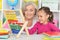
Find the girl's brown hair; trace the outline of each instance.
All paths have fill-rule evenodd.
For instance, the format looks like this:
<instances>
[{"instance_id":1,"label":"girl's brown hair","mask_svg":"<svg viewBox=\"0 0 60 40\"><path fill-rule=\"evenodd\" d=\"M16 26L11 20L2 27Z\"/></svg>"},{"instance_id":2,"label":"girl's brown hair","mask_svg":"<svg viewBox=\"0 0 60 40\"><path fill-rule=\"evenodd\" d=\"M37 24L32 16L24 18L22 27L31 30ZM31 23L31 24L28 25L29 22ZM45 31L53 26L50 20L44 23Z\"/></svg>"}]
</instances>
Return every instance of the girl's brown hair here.
<instances>
[{"instance_id":1,"label":"girl's brown hair","mask_svg":"<svg viewBox=\"0 0 60 40\"><path fill-rule=\"evenodd\" d=\"M47 15L48 13L49 17L48 19L50 23L51 21L54 25L53 20L53 13L51 12L49 7L41 7L38 11L43 10Z\"/></svg>"}]
</instances>

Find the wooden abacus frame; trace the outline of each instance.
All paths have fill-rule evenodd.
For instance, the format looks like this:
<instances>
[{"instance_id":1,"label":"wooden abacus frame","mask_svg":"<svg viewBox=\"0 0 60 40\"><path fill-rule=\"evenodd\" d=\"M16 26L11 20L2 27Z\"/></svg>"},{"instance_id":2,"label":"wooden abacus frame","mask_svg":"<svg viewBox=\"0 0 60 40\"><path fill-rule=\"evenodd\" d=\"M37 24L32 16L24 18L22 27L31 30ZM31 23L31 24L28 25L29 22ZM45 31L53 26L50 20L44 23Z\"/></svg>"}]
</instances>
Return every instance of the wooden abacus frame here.
<instances>
[{"instance_id":1,"label":"wooden abacus frame","mask_svg":"<svg viewBox=\"0 0 60 40\"><path fill-rule=\"evenodd\" d=\"M23 15L22 10L20 10L20 14L23 22L24 24L23 23L22 28L18 34L17 35L17 39L21 34L24 29L25 29L26 32L29 37L29 33L27 27L28 21L25 21L25 19ZM7 11L9 10L4 10L4 14L7 20L8 20L8 19L5 13L12 11L14 12L14 10L11 10ZM16 19L17 19L17 18L16 17Z\"/></svg>"}]
</instances>

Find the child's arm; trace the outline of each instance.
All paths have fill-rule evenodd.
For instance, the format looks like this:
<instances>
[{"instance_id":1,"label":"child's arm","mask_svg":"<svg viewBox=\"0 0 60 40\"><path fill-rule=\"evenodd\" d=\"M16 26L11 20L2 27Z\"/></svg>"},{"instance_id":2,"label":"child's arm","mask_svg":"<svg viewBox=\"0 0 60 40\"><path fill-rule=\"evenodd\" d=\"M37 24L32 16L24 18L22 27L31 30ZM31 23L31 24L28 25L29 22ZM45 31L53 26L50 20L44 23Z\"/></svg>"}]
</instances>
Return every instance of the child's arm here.
<instances>
[{"instance_id":1,"label":"child's arm","mask_svg":"<svg viewBox=\"0 0 60 40\"><path fill-rule=\"evenodd\" d=\"M37 23L36 23L33 28L29 29L28 28L29 34L34 34L36 31L38 26Z\"/></svg>"},{"instance_id":2,"label":"child's arm","mask_svg":"<svg viewBox=\"0 0 60 40\"><path fill-rule=\"evenodd\" d=\"M53 24L52 23L50 27L52 31L60 32L59 28L57 27Z\"/></svg>"}]
</instances>

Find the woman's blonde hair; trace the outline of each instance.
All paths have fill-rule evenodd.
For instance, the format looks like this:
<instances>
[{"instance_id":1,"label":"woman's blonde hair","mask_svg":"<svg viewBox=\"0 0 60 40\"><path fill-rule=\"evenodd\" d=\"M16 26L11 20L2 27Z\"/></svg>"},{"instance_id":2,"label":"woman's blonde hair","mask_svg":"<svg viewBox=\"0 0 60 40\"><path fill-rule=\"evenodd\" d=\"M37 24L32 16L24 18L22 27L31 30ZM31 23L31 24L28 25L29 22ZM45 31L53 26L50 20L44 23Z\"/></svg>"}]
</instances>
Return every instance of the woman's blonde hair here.
<instances>
[{"instance_id":1,"label":"woman's blonde hair","mask_svg":"<svg viewBox=\"0 0 60 40\"><path fill-rule=\"evenodd\" d=\"M37 5L33 2L29 1L31 2L24 3L26 4L22 7L22 10L24 15L24 11L27 6L31 5L35 7L35 15L37 11Z\"/></svg>"}]
</instances>

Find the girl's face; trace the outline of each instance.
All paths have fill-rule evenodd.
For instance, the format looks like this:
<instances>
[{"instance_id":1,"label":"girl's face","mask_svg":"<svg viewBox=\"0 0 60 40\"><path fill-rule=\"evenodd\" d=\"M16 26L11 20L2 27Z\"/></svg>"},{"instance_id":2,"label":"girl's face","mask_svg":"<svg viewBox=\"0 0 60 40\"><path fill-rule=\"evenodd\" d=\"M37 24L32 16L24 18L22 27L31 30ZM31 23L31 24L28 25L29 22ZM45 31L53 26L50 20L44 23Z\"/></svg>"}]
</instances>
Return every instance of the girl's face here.
<instances>
[{"instance_id":1,"label":"girl's face","mask_svg":"<svg viewBox=\"0 0 60 40\"><path fill-rule=\"evenodd\" d=\"M26 7L26 8L24 12L25 14L25 18L28 19L28 20L33 18L35 13L35 7L31 5L27 6Z\"/></svg>"},{"instance_id":2,"label":"girl's face","mask_svg":"<svg viewBox=\"0 0 60 40\"><path fill-rule=\"evenodd\" d=\"M38 18L40 23L44 23L48 21L48 19L49 15L48 15L42 10L37 13L38 14Z\"/></svg>"}]
</instances>

